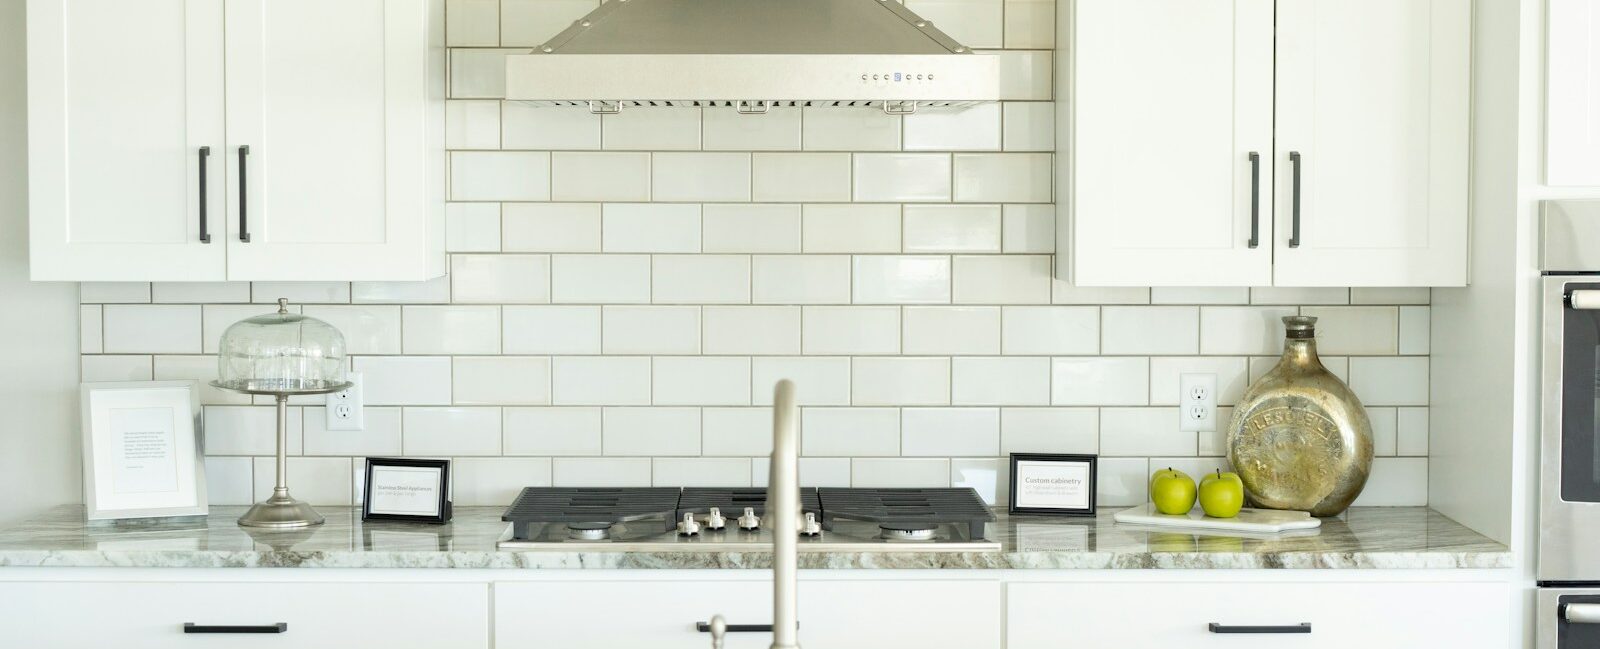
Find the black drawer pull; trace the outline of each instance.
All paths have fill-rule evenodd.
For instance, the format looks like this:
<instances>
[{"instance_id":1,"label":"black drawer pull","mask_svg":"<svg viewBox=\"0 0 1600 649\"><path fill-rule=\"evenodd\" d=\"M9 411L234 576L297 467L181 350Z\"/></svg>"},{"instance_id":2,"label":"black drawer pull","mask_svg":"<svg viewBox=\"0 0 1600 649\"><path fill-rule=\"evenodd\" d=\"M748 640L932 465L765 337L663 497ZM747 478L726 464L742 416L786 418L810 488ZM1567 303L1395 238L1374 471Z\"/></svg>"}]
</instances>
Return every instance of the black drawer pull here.
<instances>
[{"instance_id":1,"label":"black drawer pull","mask_svg":"<svg viewBox=\"0 0 1600 649\"><path fill-rule=\"evenodd\" d=\"M210 146L203 146L198 149L199 162L198 181L199 201L198 205L199 227L199 242L207 244L212 243L208 228L207 170L210 151Z\"/></svg>"},{"instance_id":2,"label":"black drawer pull","mask_svg":"<svg viewBox=\"0 0 1600 649\"><path fill-rule=\"evenodd\" d=\"M1248 248L1254 249L1259 246L1260 204L1260 156L1258 152L1248 152L1248 157L1251 167L1251 224L1250 237L1247 243Z\"/></svg>"},{"instance_id":3,"label":"black drawer pull","mask_svg":"<svg viewBox=\"0 0 1600 649\"><path fill-rule=\"evenodd\" d=\"M246 145L238 147L239 177L239 240L244 243L249 243L251 239L248 228L247 209L247 158L250 152L250 147Z\"/></svg>"},{"instance_id":4,"label":"black drawer pull","mask_svg":"<svg viewBox=\"0 0 1600 649\"><path fill-rule=\"evenodd\" d=\"M200 625L193 623L184 623L183 628L184 634L279 634L287 632L287 623L280 622L275 624L265 625Z\"/></svg>"},{"instance_id":5,"label":"black drawer pull","mask_svg":"<svg viewBox=\"0 0 1600 649\"><path fill-rule=\"evenodd\" d=\"M770 632L774 629L772 624L730 624L726 626L726 631L730 633L739 632ZM696 623L696 630L703 633L710 633L711 627L708 622L701 621Z\"/></svg>"},{"instance_id":6,"label":"black drawer pull","mask_svg":"<svg viewBox=\"0 0 1600 649\"><path fill-rule=\"evenodd\" d=\"M1219 634L1308 634L1312 632L1311 623L1303 623L1296 625L1266 626L1247 626L1226 625L1213 622L1208 624L1209 632Z\"/></svg>"}]
</instances>

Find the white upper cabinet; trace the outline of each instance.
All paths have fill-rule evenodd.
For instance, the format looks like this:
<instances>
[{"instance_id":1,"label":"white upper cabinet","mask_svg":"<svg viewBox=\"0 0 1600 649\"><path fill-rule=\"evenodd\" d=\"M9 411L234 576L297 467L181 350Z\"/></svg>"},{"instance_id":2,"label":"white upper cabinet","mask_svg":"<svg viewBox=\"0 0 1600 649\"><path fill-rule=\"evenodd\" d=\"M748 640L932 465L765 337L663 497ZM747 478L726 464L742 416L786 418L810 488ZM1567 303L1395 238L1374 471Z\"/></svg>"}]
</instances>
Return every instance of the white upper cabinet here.
<instances>
[{"instance_id":1,"label":"white upper cabinet","mask_svg":"<svg viewBox=\"0 0 1600 649\"><path fill-rule=\"evenodd\" d=\"M1078 0L1071 38L1075 58L1070 132L1073 143L1069 187L1065 187L1074 221L1072 255L1075 282L1089 286L1215 286L1268 284L1272 275L1272 2L1261 0Z\"/></svg>"},{"instance_id":2,"label":"white upper cabinet","mask_svg":"<svg viewBox=\"0 0 1600 649\"><path fill-rule=\"evenodd\" d=\"M222 150L224 146L222 6L219 0L48 0L28 2L30 259L33 279L74 280L124 279L204 281L225 279L225 236Z\"/></svg>"},{"instance_id":3,"label":"white upper cabinet","mask_svg":"<svg viewBox=\"0 0 1600 649\"><path fill-rule=\"evenodd\" d=\"M1600 49L1594 46L1600 42L1600 4L1589 0L1549 0L1547 7L1547 69L1545 109L1547 113L1545 183L1555 186L1600 186Z\"/></svg>"},{"instance_id":4,"label":"white upper cabinet","mask_svg":"<svg viewBox=\"0 0 1600 649\"><path fill-rule=\"evenodd\" d=\"M30 0L29 12L31 251L34 280L423 280L443 274L443 12L440 0Z\"/></svg>"},{"instance_id":5,"label":"white upper cabinet","mask_svg":"<svg viewBox=\"0 0 1600 649\"><path fill-rule=\"evenodd\" d=\"M1071 202L1058 251L1071 251L1068 280L1083 286L1456 286L1466 284L1470 0L1076 0L1067 22L1072 32L1067 83L1070 101L1061 102L1061 151L1069 152L1058 179Z\"/></svg>"},{"instance_id":6,"label":"white upper cabinet","mask_svg":"<svg viewBox=\"0 0 1600 649\"><path fill-rule=\"evenodd\" d=\"M1468 222L1470 4L1465 0L1278 0L1277 101L1276 105L1277 223L1274 284L1285 286L1465 286Z\"/></svg>"}]
</instances>

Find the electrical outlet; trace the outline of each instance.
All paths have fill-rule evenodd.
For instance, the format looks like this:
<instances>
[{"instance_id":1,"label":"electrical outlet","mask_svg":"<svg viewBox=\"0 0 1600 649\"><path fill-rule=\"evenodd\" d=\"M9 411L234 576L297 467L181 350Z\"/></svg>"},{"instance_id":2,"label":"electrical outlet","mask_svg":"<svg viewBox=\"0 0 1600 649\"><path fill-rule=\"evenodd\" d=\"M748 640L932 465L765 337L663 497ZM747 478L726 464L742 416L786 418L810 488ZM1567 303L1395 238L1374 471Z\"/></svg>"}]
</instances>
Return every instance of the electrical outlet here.
<instances>
[{"instance_id":1,"label":"electrical outlet","mask_svg":"<svg viewBox=\"0 0 1600 649\"><path fill-rule=\"evenodd\" d=\"M358 373L349 373L346 378L353 384L348 388L339 392L328 394L326 400L326 430L358 431L364 429L364 403L362 375Z\"/></svg>"},{"instance_id":2,"label":"electrical outlet","mask_svg":"<svg viewBox=\"0 0 1600 649\"><path fill-rule=\"evenodd\" d=\"M1180 431L1216 431L1216 404L1217 374L1180 374Z\"/></svg>"}]
</instances>

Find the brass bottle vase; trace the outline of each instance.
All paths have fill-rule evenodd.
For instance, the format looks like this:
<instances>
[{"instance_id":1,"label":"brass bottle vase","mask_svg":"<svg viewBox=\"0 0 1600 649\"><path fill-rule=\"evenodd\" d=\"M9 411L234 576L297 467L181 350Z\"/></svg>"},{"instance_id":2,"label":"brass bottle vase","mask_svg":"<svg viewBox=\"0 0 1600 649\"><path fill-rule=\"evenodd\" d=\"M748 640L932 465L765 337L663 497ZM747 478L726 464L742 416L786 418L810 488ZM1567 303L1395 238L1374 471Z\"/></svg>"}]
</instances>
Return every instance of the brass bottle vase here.
<instances>
[{"instance_id":1,"label":"brass bottle vase","mask_svg":"<svg viewBox=\"0 0 1600 649\"><path fill-rule=\"evenodd\" d=\"M1315 316L1284 316L1286 330L1283 357L1273 369L1250 385L1237 405L1228 430L1228 458L1243 481L1249 502L1260 508L1306 511L1319 518L1340 514L1356 499L1369 477L1373 456L1372 429L1364 407L1347 385L1323 366L1318 357L1315 336Z\"/></svg>"}]
</instances>

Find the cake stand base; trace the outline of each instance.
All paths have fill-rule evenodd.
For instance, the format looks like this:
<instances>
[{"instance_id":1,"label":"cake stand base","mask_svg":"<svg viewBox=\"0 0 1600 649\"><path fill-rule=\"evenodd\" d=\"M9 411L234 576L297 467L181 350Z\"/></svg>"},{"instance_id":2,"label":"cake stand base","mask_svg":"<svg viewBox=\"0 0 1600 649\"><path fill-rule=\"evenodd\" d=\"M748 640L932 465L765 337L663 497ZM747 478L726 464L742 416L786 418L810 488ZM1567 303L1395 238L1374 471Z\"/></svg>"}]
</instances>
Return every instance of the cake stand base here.
<instances>
[{"instance_id":1,"label":"cake stand base","mask_svg":"<svg viewBox=\"0 0 1600 649\"><path fill-rule=\"evenodd\" d=\"M323 524L326 520L311 505L290 497L286 488L274 489L274 495L266 501L254 505L242 516L237 520L240 526L272 528L293 528L308 527Z\"/></svg>"}]
</instances>

